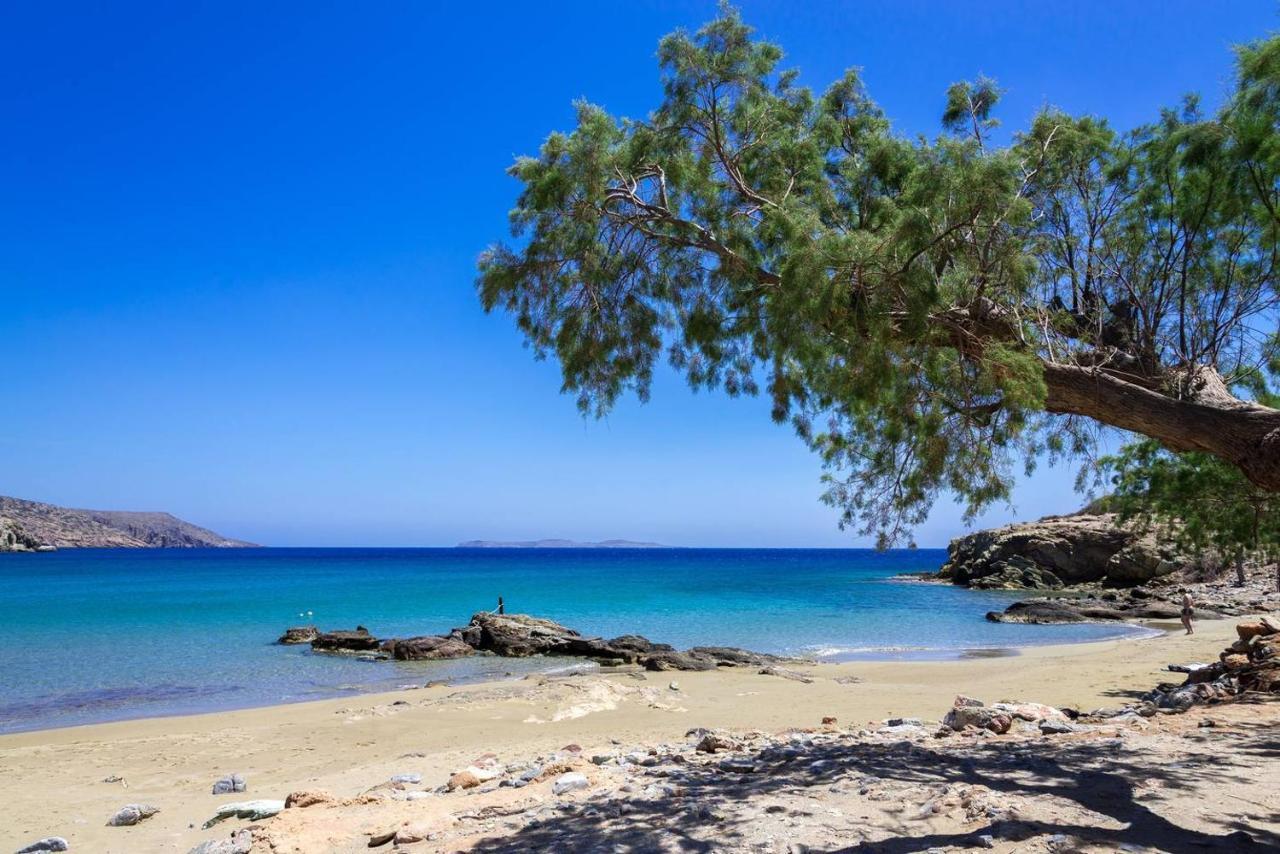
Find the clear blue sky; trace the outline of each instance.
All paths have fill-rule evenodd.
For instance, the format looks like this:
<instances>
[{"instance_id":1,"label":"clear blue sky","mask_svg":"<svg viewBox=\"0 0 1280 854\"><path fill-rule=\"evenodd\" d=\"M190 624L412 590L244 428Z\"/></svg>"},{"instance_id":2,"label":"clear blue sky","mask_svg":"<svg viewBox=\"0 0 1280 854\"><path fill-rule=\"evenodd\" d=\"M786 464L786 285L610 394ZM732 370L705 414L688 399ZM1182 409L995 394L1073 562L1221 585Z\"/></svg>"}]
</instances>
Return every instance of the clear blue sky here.
<instances>
[{"instance_id":1,"label":"clear blue sky","mask_svg":"<svg viewBox=\"0 0 1280 854\"><path fill-rule=\"evenodd\" d=\"M534 151L548 131L572 124L571 100L583 96L621 114L642 115L657 102L655 46L661 34L714 16L714 2L615 3L9 3L0 32L3 123L0 156L0 493L77 506L169 510L227 533L275 545L447 545L464 538L624 537L687 545L858 545L819 501L819 465L788 430L770 423L765 402L692 394L673 375L660 377L650 405L626 401L604 422L584 422L559 390L557 367L533 361L508 318L481 313L472 286L476 253L503 235L516 186L503 172L515 155ZM1000 116L1014 129L1045 103L1108 116L1119 128L1141 123L1191 89L1216 105L1231 76L1230 44L1260 36L1277 25L1276 4L1268 2L887 2L742 2L743 13L818 89L855 64L901 132L935 134L946 84L986 72L1009 89ZM1047 470L1019 487L1016 516L1072 509L1069 475ZM944 501L918 535L921 545L943 544L962 528L955 507ZM1003 507L985 521L1013 518Z\"/></svg>"}]
</instances>

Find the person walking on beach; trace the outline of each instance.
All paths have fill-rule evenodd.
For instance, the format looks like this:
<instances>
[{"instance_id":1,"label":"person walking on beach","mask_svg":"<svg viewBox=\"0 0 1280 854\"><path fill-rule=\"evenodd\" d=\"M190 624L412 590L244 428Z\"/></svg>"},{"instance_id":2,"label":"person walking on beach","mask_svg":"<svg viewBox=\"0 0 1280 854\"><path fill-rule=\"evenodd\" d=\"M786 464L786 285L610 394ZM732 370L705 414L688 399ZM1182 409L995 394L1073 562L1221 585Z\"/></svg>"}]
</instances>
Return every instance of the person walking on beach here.
<instances>
[{"instance_id":1,"label":"person walking on beach","mask_svg":"<svg viewBox=\"0 0 1280 854\"><path fill-rule=\"evenodd\" d=\"M1189 635L1193 633L1192 619L1194 611L1194 601L1189 591L1183 589L1182 594L1181 621L1186 630L1185 634Z\"/></svg>"},{"instance_id":2,"label":"person walking on beach","mask_svg":"<svg viewBox=\"0 0 1280 854\"><path fill-rule=\"evenodd\" d=\"M505 614L505 607L503 597L499 595L497 603L497 608L496 613L500 615Z\"/></svg>"}]
</instances>

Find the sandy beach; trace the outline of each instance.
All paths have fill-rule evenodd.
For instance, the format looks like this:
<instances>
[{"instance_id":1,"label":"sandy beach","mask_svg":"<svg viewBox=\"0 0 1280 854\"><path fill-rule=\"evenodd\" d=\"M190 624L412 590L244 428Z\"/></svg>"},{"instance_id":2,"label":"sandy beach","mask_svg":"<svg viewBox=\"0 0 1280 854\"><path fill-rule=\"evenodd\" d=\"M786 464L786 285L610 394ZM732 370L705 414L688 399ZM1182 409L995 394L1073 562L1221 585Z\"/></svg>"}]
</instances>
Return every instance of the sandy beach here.
<instances>
[{"instance_id":1,"label":"sandy beach","mask_svg":"<svg viewBox=\"0 0 1280 854\"><path fill-rule=\"evenodd\" d=\"M127 852L186 851L204 840L224 837L236 819L209 831L200 828L220 803L251 798L282 798L297 790L323 790L349 799L400 774L421 774L424 789L439 786L478 754L493 753L505 760L553 751L573 742L587 755L614 746L679 740L693 727L772 731L817 725L827 716L846 726L862 726L896 715L939 721L957 693L994 700L1025 700L1081 709L1119 705L1172 676L1163 669L1172 662L1211 661L1234 634L1232 619L1201 623L1194 636L1171 633L1152 638L1024 649L1014 655L945 661L887 661L816 665L803 668L807 683L737 668L705 673L606 672L416 690L196 716L141 720L0 736L0 779L5 780L6 802L0 843L11 851L44 836L65 836L73 851ZM152 803L160 813L132 828L107 827L106 822L123 804ZM249 788L244 795L211 795L213 781L230 772L244 774ZM336 838L330 850L345 850Z\"/></svg>"}]
</instances>

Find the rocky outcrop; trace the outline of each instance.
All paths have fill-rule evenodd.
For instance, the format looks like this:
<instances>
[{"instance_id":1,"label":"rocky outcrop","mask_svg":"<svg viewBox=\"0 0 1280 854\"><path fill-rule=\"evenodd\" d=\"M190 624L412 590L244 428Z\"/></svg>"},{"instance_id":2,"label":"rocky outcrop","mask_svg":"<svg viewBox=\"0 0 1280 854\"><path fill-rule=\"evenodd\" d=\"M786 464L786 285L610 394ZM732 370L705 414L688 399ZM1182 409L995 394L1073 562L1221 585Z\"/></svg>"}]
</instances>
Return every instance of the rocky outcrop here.
<instances>
[{"instance_id":1,"label":"rocky outcrop","mask_svg":"<svg viewBox=\"0 0 1280 854\"><path fill-rule=\"evenodd\" d=\"M481 612L474 615L467 626L455 629L446 635L427 635L379 640L363 627L351 630L312 633L315 627L296 627L288 629L277 641L282 644L310 642L313 651L329 653L351 653L409 661L459 658L478 653L507 657L526 657L541 655L591 658L606 664L636 664L651 670L711 670L719 667L760 666L784 661L778 657L729 647L694 647L681 653L668 644L655 643L639 635L625 635L610 639L585 636L552 620L521 614L501 614Z\"/></svg>"},{"instance_id":2,"label":"rocky outcrop","mask_svg":"<svg viewBox=\"0 0 1280 854\"><path fill-rule=\"evenodd\" d=\"M0 552L31 552L48 550L52 547L31 536L16 520L0 515Z\"/></svg>"},{"instance_id":3,"label":"rocky outcrop","mask_svg":"<svg viewBox=\"0 0 1280 854\"><path fill-rule=\"evenodd\" d=\"M310 642L313 650L325 652L377 652L380 646L379 640L373 636L363 627L358 627L354 630L341 630L329 632L321 632Z\"/></svg>"},{"instance_id":4,"label":"rocky outcrop","mask_svg":"<svg viewBox=\"0 0 1280 854\"><path fill-rule=\"evenodd\" d=\"M319 633L318 629L314 626L289 627L276 642L280 644L285 645L309 644L318 637Z\"/></svg>"},{"instance_id":5,"label":"rocky outcrop","mask_svg":"<svg viewBox=\"0 0 1280 854\"><path fill-rule=\"evenodd\" d=\"M394 659L407 661L448 659L464 657L474 654L475 650L469 645L458 638L437 636L420 636L406 639L391 639L383 642L380 648Z\"/></svg>"},{"instance_id":6,"label":"rocky outcrop","mask_svg":"<svg viewBox=\"0 0 1280 854\"><path fill-rule=\"evenodd\" d=\"M1090 622L1159 620L1176 621L1180 618L1180 597L1168 589L1137 587L1128 590L1096 592L1085 595L1046 596L1015 602L1002 611L989 612L985 617L991 622L1033 624L1054 624ZM1210 593L1206 585L1190 585L1196 603L1193 615L1196 620L1265 613L1276 605L1275 598L1238 588Z\"/></svg>"},{"instance_id":7,"label":"rocky outcrop","mask_svg":"<svg viewBox=\"0 0 1280 854\"><path fill-rule=\"evenodd\" d=\"M19 529L28 540L37 544L20 550L40 550L39 545L61 548L169 548L246 547L254 544L228 538L162 512L105 511L71 509L44 503L0 496L0 551L16 550L5 546L5 530Z\"/></svg>"},{"instance_id":8,"label":"rocky outcrop","mask_svg":"<svg viewBox=\"0 0 1280 854\"><path fill-rule=\"evenodd\" d=\"M1071 585L1094 584L1118 587L1134 586L1176 571L1181 564L1173 550L1157 542L1156 536L1122 526L1113 513L1083 513L1067 516L1052 516L1036 521L980 531L952 540L947 560L939 577L966 586L985 589L1059 589Z\"/></svg>"}]
</instances>

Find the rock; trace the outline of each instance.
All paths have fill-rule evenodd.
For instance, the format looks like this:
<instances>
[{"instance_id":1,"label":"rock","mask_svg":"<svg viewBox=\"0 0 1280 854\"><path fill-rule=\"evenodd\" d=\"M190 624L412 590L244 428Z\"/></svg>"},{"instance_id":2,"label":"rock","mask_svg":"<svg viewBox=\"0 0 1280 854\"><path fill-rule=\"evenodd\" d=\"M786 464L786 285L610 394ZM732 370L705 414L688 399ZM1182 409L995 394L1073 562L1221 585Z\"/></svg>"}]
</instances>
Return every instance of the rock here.
<instances>
[{"instance_id":1,"label":"rock","mask_svg":"<svg viewBox=\"0 0 1280 854\"><path fill-rule=\"evenodd\" d=\"M390 654L393 659L405 661L451 659L473 655L475 651L472 647L457 637L428 635L401 639L390 639L381 643L381 650Z\"/></svg>"},{"instance_id":2,"label":"rock","mask_svg":"<svg viewBox=\"0 0 1280 854\"><path fill-rule=\"evenodd\" d=\"M311 643L319 634L318 629L314 626L302 626L300 627L291 627L285 630L284 634L277 640L277 644L289 645Z\"/></svg>"},{"instance_id":3,"label":"rock","mask_svg":"<svg viewBox=\"0 0 1280 854\"><path fill-rule=\"evenodd\" d=\"M691 655L709 658L714 661L717 666L725 667L734 666L758 666L782 660L776 656L759 653L732 647L713 647L702 646L691 648L686 652Z\"/></svg>"},{"instance_id":4,"label":"rock","mask_svg":"<svg viewBox=\"0 0 1280 854\"><path fill-rule=\"evenodd\" d=\"M590 784L585 775L577 772L569 772L561 775L553 782L552 789L553 794L559 796L571 792L588 788Z\"/></svg>"},{"instance_id":5,"label":"rock","mask_svg":"<svg viewBox=\"0 0 1280 854\"><path fill-rule=\"evenodd\" d=\"M284 804L286 808L305 808L310 806L332 802L335 798L327 792L318 790L301 790L290 793L286 798Z\"/></svg>"},{"instance_id":6,"label":"rock","mask_svg":"<svg viewBox=\"0 0 1280 854\"><path fill-rule=\"evenodd\" d=\"M658 652L644 657L641 662L648 671L667 671L671 670L688 671L708 671L718 669L715 661L709 658L678 652Z\"/></svg>"},{"instance_id":7,"label":"rock","mask_svg":"<svg viewBox=\"0 0 1280 854\"><path fill-rule=\"evenodd\" d=\"M695 748L696 752L709 753L715 753L719 751L731 751L740 749L741 745L734 740L724 735L712 732L702 736Z\"/></svg>"},{"instance_id":8,"label":"rock","mask_svg":"<svg viewBox=\"0 0 1280 854\"><path fill-rule=\"evenodd\" d=\"M991 708L1005 713L1016 719L1032 722L1048 720L1064 720L1067 716L1058 709L1044 704L1024 702L1025 703L993 703Z\"/></svg>"},{"instance_id":9,"label":"rock","mask_svg":"<svg viewBox=\"0 0 1280 854\"><path fill-rule=\"evenodd\" d=\"M395 833L393 840L394 844L401 845L412 844L427 840L430 835L430 830L420 825L407 825L398 829Z\"/></svg>"},{"instance_id":10,"label":"rock","mask_svg":"<svg viewBox=\"0 0 1280 854\"><path fill-rule=\"evenodd\" d=\"M376 651L379 647L379 640L374 637L363 626L351 631L345 630L319 633L311 642L312 649L317 651L334 652L359 652Z\"/></svg>"},{"instance_id":11,"label":"rock","mask_svg":"<svg viewBox=\"0 0 1280 854\"><path fill-rule=\"evenodd\" d=\"M367 847L372 848L380 847L387 844L391 843L394 839L396 835L396 831L390 831L371 835L367 843Z\"/></svg>"},{"instance_id":12,"label":"rock","mask_svg":"<svg viewBox=\"0 0 1280 854\"><path fill-rule=\"evenodd\" d=\"M978 702L969 697L959 696L942 722L944 727L959 732L968 727L988 730L997 734L1006 733L1012 725L1012 716L998 709L972 704Z\"/></svg>"},{"instance_id":13,"label":"rock","mask_svg":"<svg viewBox=\"0 0 1280 854\"><path fill-rule=\"evenodd\" d=\"M918 727L922 726L922 721L918 718L893 718L885 719L882 723L887 727Z\"/></svg>"},{"instance_id":14,"label":"rock","mask_svg":"<svg viewBox=\"0 0 1280 854\"><path fill-rule=\"evenodd\" d=\"M827 726L832 726L836 725L838 721L837 717L833 716L824 716L821 721L822 725Z\"/></svg>"},{"instance_id":15,"label":"rock","mask_svg":"<svg viewBox=\"0 0 1280 854\"><path fill-rule=\"evenodd\" d=\"M1276 632L1261 619L1249 620L1237 624L1236 629L1237 633L1242 641L1247 641L1254 637L1265 636Z\"/></svg>"},{"instance_id":16,"label":"rock","mask_svg":"<svg viewBox=\"0 0 1280 854\"><path fill-rule=\"evenodd\" d=\"M775 676L803 683L809 684L815 681L810 677L797 671L771 666L767 666L760 669L758 673L762 675L768 675Z\"/></svg>"},{"instance_id":17,"label":"rock","mask_svg":"<svg viewBox=\"0 0 1280 854\"><path fill-rule=\"evenodd\" d=\"M1057 589L1064 586L1099 582L1113 586L1132 586L1169 574L1179 567L1176 554L1159 543L1155 534L1123 528L1114 514L1084 512L1067 516L1050 516L1034 522L1022 523L972 533L951 541L940 576L957 584L986 589Z\"/></svg>"},{"instance_id":18,"label":"rock","mask_svg":"<svg viewBox=\"0 0 1280 854\"><path fill-rule=\"evenodd\" d=\"M17 854L36 854L36 852L64 852L70 850L67 841L61 837L45 837L23 848L18 850Z\"/></svg>"},{"instance_id":19,"label":"rock","mask_svg":"<svg viewBox=\"0 0 1280 854\"><path fill-rule=\"evenodd\" d=\"M239 774L233 774L222 777L213 784L212 790L212 794L217 795L236 793L242 793L246 791L246 782L244 777Z\"/></svg>"},{"instance_id":20,"label":"rock","mask_svg":"<svg viewBox=\"0 0 1280 854\"><path fill-rule=\"evenodd\" d=\"M222 840L207 841L191 849L187 854L250 854L253 846L253 836L251 831L246 828L235 831L228 839Z\"/></svg>"},{"instance_id":21,"label":"rock","mask_svg":"<svg viewBox=\"0 0 1280 854\"><path fill-rule=\"evenodd\" d=\"M736 773L753 773L756 769L755 763L749 759L740 757L729 757L721 760L717 766L724 771Z\"/></svg>"},{"instance_id":22,"label":"rock","mask_svg":"<svg viewBox=\"0 0 1280 854\"><path fill-rule=\"evenodd\" d=\"M579 633L551 620L520 614L501 615L488 612L474 614L468 627L455 631L456 635L473 648L508 657L524 657L542 654L550 654L558 647L566 646L571 640L581 638Z\"/></svg>"},{"instance_id":23,"label":"rock","mask_svg":"<svg viewBox=\"0 0 1280 854\"><path fill-rule=\"evenodd\" d=\"M261 820L275 815L285 808L285 800L260 799L251 801L238 802L224 805L217 809L214 816L203 824L206 829L223 820L233 817L251 820Z\"/></svg>"},{"instance_id":24,"label":"rock","mask_svg":"<svg viewBox=\"0 0 1280 854\"><path fill-rule=\"evenodd\" d=\"M390 778L390 782L397 784L419 784L422 778L420 773L404 773L395 775Z\"/></svg>"},{"instance_id":25,"label":"rock","mask_svg":"<svg viewBox=\"0 0 1280 854\"><path fill-rule=\"evenodd\" d=\"M1064 734L1075 732L1078 730L1077 726L1064 719L1046 719L1040 721L1038 725L1039 730L1043 735Z\"/></svg>"},{"instance_id":26,"label":"rock","mask_svg":"<svg viewBox=\"0 0 1280 854\"><path fill-rule=\"evenodd\" d=\"M1055 624L1108 621L1151 620L1178 620L1181 610L1175 603L1143 600L1121 603L1110 603L1091 597L1065 598L1038 598L1014 603L1001 612L987 612L986 619L993 622L1031 624ZM1219 619L1223 614L1208 608L1196 608L1195 619Z\"/></svg>"},{"instance_id":27,"label":"rock","mask_svg":"<svg viewBox=\"0 0 1280 854\"><path fill-rule=\"evenodd\" d=\"M469 789L479 786L482 782L478 776L469 770L464 770L455 773L451 776L446 785L449 791L453 791L461 789Z\"/></svg>"},{"instance_id":28,"label":"rock","mask_svg":"<svg viewBox=\"0 0 1280 854\"><path fill-rule=\"evenodd\" d=\"M144 804L128 804L118 810L107 823L108 826L132 826L158 813L159 809L153 806Z\"/></svg>"}]
</instances>

